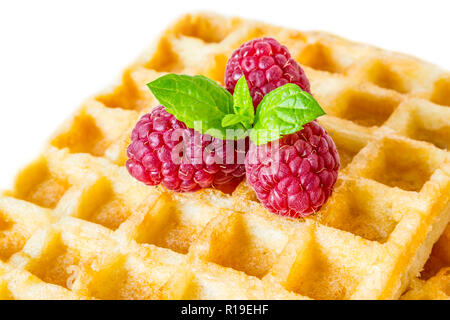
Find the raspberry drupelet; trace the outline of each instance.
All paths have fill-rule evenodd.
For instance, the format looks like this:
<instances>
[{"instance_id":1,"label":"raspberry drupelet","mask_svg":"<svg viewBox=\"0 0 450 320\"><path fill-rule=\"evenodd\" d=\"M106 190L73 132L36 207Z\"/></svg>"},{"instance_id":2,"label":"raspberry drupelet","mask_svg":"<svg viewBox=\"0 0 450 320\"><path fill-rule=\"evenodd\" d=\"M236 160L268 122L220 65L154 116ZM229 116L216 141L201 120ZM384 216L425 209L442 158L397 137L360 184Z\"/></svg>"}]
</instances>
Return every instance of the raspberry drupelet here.
<instances>
[{"instance_id":1,"label":"raspberry drupelet","mask_svg":"<svg viewBox=\"0 0 450 320\"><path fill-rule=\"evenodd\" d=\"M136 179L148 185L156 185L161 184L167 189L179 192L194 192L204 188L212 187L227 191L227 185L236 185L245 176L245 166L237 162L238 153L236 141L227 141L213 138L207 135L202 135L189 128L166 111L163 106L158 106L149 114L143 115L132 132L131 143L127 150L128 159L126 163L127 170ZM231 164L227 164L227 146L230 151L228 143L232 144L231 152L233 157Z\"/></svg>"},{"instance_id":2,"label":"raspberry drupelet","mask_svg":"<svg viewBox=\"0 0 450 320\"><path fill-rule=\"evenodd\" d=\"M340 162L339 156L334 142L324 128L319 125L315 120L303 126L305 127L300 131L283 137L279 140L258 146L251 142L246 158L246 169L247 181L255 191L258 198L266 208L277 214L294 218L309 216L319 210L330 196L337 179Z\"/></svg>"},{"instance_id":3,"label":"raspberry drupelet","mask_svg":"<svg viewBox=\"0 0 450 320\"><path fill-rule=\"evenodd\" d=\"M287 48L272 38L262 38L260 39L255 39L245 43L233 52L227 63L225 74L225 84L228 91L233 94L237 81L245 74L255 109L264 96L269 92L285 84L290 83L296 84L303 90L310 93L310 84L303 70L291 56Z\"/></svg>"}]
</instances>

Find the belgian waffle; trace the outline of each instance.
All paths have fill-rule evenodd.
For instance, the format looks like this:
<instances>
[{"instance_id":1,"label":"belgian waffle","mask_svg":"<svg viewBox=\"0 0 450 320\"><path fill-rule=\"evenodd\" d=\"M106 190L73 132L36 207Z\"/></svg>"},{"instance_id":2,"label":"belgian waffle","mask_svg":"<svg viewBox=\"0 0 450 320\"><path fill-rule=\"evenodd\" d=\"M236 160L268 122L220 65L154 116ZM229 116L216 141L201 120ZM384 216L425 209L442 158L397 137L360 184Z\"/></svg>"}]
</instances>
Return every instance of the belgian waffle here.
<instances>
[{"instance_id":1,"label":"belgian waffle","mask_svg":"<svg viewBox=\"0 0 450 320\"><path fill-rule=\"evenodd\" d=\"M409 288L404 298L429 297L448 298L448 273L445 269L429 280L417 278L438 239L449 221L450 167L450 73L412 57L356 43L322 32L301 32L237 18L226 18L209 13L183 16L164 32L156 43L125 71L117 84L87 100L53 136L42 154L18 174L13 189L0 196L0 298L20 299L397 299ZM244 180L231 195L210 189L191 194L175 194L158 187L148 187L130 177L124 166L131 131L140 116L158 104L145 84L166 73L202 74L222 83L226 61L232 51L245 41L261 36L272 36L288 47L292 55L304 68L310 81L313 94L328 114L318 119L333 137L341 157L342 167L333 196L318 214L310 218L293 220L271 214L261 206ZM448 236L443 235L443 244L437 244L429 264L430 276L443 265L433 261L448 259Z\"/></svg>"},{"instance_id":2,"label":"belgian waffle","mask_svg":"<svg viewBox=\"0 0 450 320\"><path fill-rule=\"evenodd\" d=\"M410 286L410 288L402 297L402 299L437 300L450 300L450 225L448 225L440 239L434 246L430 257L421 275L421 279L414 279Z\"/></svg>"}]
</instances>

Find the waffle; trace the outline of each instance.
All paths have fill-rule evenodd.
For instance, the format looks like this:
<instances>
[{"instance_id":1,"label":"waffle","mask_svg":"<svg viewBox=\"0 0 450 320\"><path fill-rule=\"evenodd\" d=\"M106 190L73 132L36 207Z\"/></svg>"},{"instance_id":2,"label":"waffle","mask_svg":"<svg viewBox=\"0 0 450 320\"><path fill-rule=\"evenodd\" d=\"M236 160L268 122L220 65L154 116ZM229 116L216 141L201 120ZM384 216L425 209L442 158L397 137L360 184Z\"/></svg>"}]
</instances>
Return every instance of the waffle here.
<instances>
[{"instance_id":1,"label":"waffle","mask_svg":"<svg viewBox=\"0 0 450 320\"><path fill-rule=\"evenodd\" d=\"M444 298L446 270L434 275L448 249L448 237L437 244L426 270L432 278L417 278L429 256L433 245L441 235L449 221L450 167L450 73L412 57L356 43L322 32L301 32L241 19L201 13L182 17L166 30L157 42L125 70L118 83L89 99L56 131L40 156L18 174L13 188L0 196L0 298L20 299L397 299L407 290L404 298ZM320 212L311 218L294 220L272 214L263 208L244 180L230 195L211 188L192 194L171 193L160 187L148 187L131 178L124 166L131 131L139 116L150 111L157 103L145 84L166 73L202 74L222 83L227 57L243 42L260 36L272 36L288 47L296 60L303 66L311 83L312 92L328 115L318 118L337 144L342 166L333 195Z\"/></svg>"},{"instance_id":2,"label":"waffle","mask_svg":"<svg viewBox=\"0 0 450 320\"><path fill-rule=\"evenodd\" d=\"M450 225L448 225L440 239L434 246L430 257L421 275L421 279L414 279L411 284L409 289L402 297L402 299L431 300L450 300Z\"/></svg>"}]
</instances>

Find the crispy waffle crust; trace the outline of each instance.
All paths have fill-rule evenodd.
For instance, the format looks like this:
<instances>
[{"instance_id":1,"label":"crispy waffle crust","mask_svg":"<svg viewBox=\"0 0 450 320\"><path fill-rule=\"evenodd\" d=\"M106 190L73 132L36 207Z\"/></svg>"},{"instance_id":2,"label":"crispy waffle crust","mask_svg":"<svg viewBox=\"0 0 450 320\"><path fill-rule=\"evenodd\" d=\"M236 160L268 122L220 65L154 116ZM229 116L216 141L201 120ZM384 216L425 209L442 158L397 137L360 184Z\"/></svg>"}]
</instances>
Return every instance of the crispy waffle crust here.
<instances>
[{"instance_id":1,"label":"crispy waffle crust","mask_svg":"<svg viewBox=\"0 0 450 320\"><path fill-rule=\"evenodd\" d=\"M300 32L256 22L207 14L185 15L163 33L159 40L124 72L118 84L86 101L53 136L42 155L18 174L13 189L0 197L0 297L18 299L397 299L407 290L404 298L449 298L449 229L436 245L422 280L417 278L429 256L433 245L441 235L449 221L450 169L450 74L435 66L405 55L351 42L323 32ZM230 195L212 189L190 194L175 194L158 187L147 187L131 178L124 167L131 130L141 114L146 113L158 104L145 84L167 72L205 75L223 83L225 63L232 51L245 41L261 36L272 36L288 47L294 57L304 68L311 83L312 92L328 114L318 120L329 132L338 146L342 167L332 198L316 216L302 220L288 219L269 213L258 202L245 181Z\"/></svg>"}]
</instances>

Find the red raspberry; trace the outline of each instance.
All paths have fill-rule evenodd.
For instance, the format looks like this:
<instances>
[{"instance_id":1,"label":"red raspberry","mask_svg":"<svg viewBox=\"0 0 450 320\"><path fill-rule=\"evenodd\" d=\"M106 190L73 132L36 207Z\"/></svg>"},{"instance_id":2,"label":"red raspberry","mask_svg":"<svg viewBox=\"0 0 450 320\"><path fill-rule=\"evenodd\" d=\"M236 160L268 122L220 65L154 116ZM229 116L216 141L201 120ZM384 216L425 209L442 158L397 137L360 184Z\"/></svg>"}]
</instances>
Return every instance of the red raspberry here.
<instances>
[{"instance_id":1,"label":"red raspberry","mask_svg":"<svg viewBox=\"0 0 450 320\"><path fill-rule=\"evenodd\" d=\"M326 130L315 121L305 124L302 130L296 133L282 137L280 140L270 142L264 145L257 146L251 142L249 151L246 157L246 163L247 180L254 189L259 200L271 211L278 214L295 218L308 216L320 209L330 196L337 178L340 161L336 146Z\"/></svg>"},{"instance_id":2,"label":"red raspberry","mask_svg":"<svg viewBox=\"0 0 450 320\"><path fill-rule=\"evenodd\" d=\"M138 180L148 185L156 185L161 184L168 189L180 192L193 192L202 188L213 187L228 191L230 185L236 185L245 176L245 166L238 161L235 141L227 141L215 139L208 135L194 134L194 130L186 127L186 125L167 112L163 106L158 106L149 114L143 115L133 130L130 144L127 151L128 160L126 166L130 174ZM228 154L232 154L234 158L226 158L227 152L226 147L233 148Z\"/></svg>"},{"instance_id":3,"label":"red raspberry","mask_svg":"<svg viewBox=\"0 0 450 320\"><path fill-rule=\"evenodd\" d=\"M303 70L291 56L287 48L271 37L252 40L244 44L232 53L231 58L228 60L225 72L225 84L228 91L232 94L238 80L245 75L253 101L255 109L265 95L276 88L288 83L293 83L298 85L301 89L310 93L310 84Z\"/></svg>"}]
</instances>

